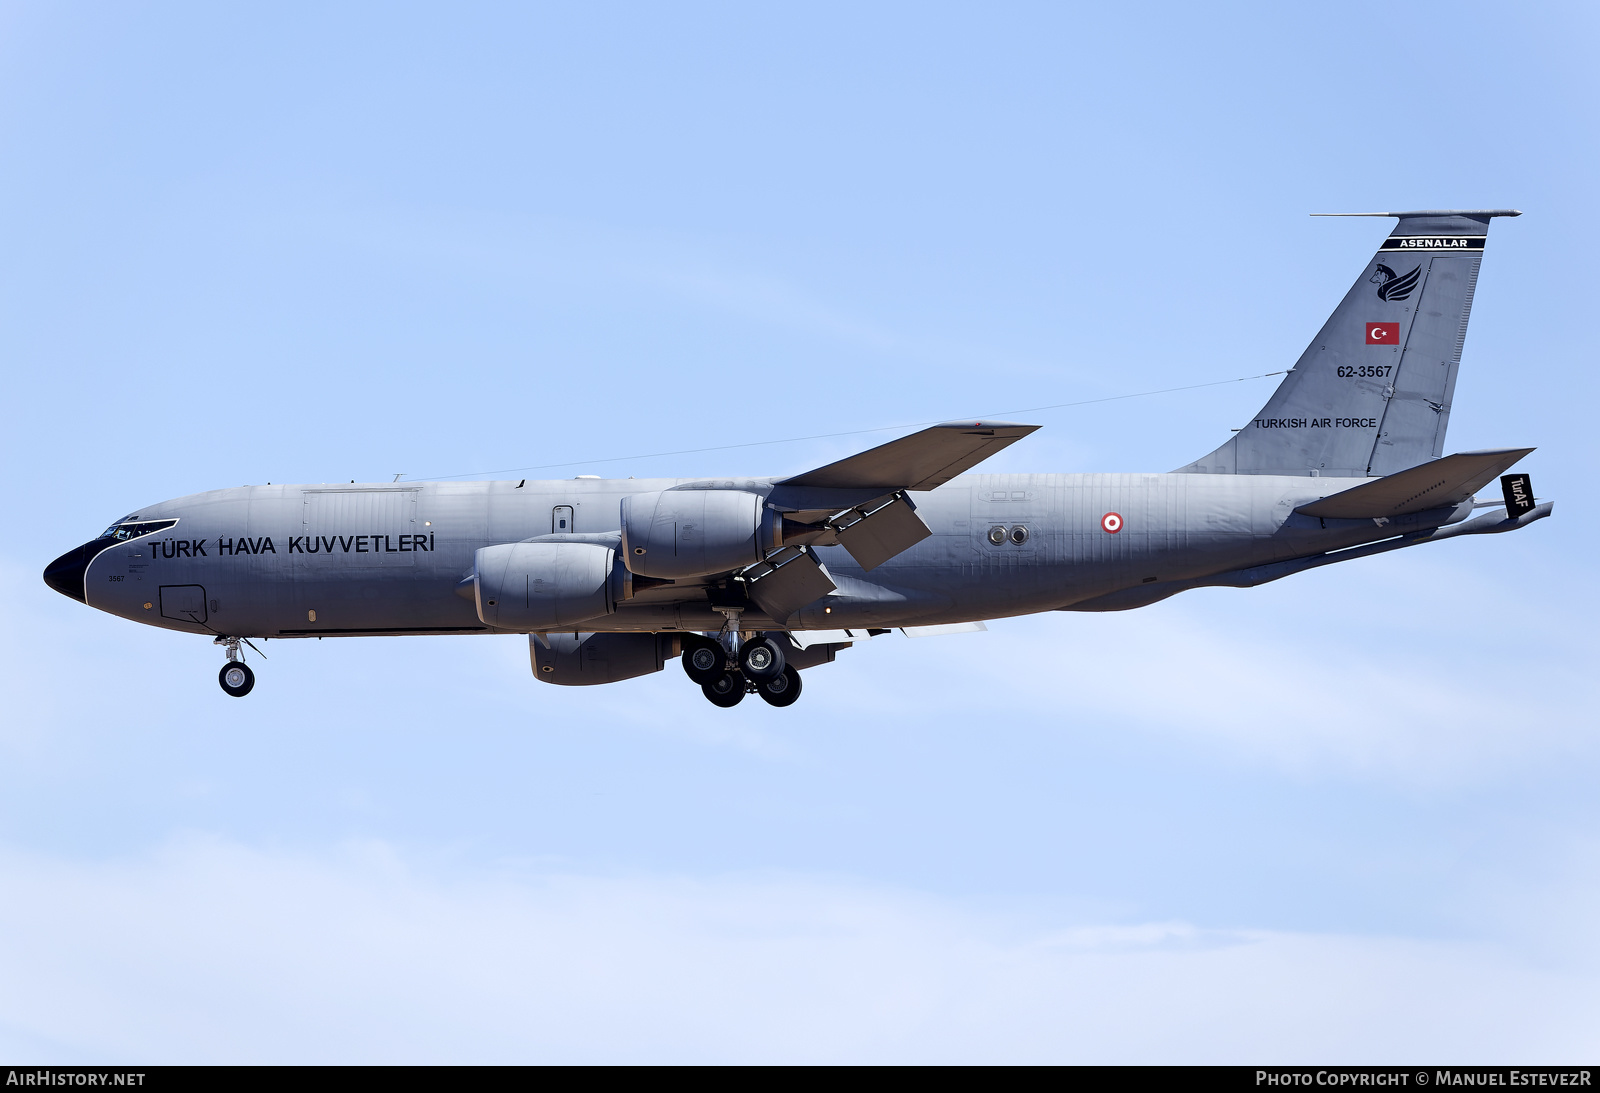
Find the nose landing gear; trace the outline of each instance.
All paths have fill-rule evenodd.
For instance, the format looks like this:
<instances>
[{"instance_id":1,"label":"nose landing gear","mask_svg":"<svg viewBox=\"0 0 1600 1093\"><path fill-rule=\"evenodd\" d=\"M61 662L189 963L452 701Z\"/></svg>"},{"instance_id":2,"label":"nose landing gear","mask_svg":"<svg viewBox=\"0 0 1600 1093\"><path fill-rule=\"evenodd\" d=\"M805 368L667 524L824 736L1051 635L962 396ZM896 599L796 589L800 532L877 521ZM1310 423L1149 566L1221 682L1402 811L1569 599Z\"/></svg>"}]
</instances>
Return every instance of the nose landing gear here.
<instances>
[{"instance_id":1,"label":"nose landing gear","mask_svg":"<svg viewBox=\"0 0 1600 1093\"><path fill-rule=\"evenodd\" d=\"M243 660L241 645L242 639L235 637L220 636L215 639L213 644L223 646L228 659L219 672L219 684L226 693L233 697L245 697L253 688L256 679L253 671Z\"/></svg>"},{"instance_id":2,"label":"nose landing gear","mask_svg":"<svg viewBox=\"0 0 1600 1093\"><path fill-rule=\"evenodd\" d=\"M255 678L253 671L243 662L230 662L222 667L219 673L219 683L226 693L234 697L242 697L248 694L254 686Z\"/></svg>"}]
</instances>

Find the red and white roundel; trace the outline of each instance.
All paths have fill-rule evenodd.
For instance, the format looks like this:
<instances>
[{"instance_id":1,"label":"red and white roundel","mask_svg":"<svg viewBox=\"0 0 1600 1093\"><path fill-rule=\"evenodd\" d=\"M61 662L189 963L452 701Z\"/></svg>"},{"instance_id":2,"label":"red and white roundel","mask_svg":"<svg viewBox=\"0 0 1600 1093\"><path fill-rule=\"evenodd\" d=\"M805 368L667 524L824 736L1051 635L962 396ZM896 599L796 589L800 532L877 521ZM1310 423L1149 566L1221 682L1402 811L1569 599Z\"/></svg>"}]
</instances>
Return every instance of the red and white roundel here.
<instances>
[{"instance_id":1,"label":"red and white roundel","mask_svg":"<svg viewBox=\"0 0 1600 1093\"><path fill-rule=\"evenodd\" d=\"M1123 528L1123 518L1117 512L1109 512L1102 517L1101 524L1104 531L1111 534L1116 534Z\"/></svg>"}]
</instances>

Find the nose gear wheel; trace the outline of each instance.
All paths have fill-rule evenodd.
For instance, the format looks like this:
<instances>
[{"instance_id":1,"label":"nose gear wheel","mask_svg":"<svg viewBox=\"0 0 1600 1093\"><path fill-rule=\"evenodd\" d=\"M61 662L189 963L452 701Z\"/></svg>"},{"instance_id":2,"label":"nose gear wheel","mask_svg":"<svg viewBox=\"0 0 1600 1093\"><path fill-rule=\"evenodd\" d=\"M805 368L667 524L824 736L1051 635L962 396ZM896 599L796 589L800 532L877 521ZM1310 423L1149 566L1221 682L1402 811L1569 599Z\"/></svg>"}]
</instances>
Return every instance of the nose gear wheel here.
<instances>
[{"instance_id":1,"label":"nose gear wheel","mask_svg":"<svg viewBox=\"0 0 1600 1093\"><path fill-rule=\"evenodd\" d=\"M217 635L212 644L224 647L227 661L219 672L219 684L226 693L233 697L243 697L252 691L255 681L254 671L243 661L242 643L256 649L247 639L226 635Z\"/></svg>"},{"instance_id":2,"label":"nose gear wheel","mask_svg":"<svg viewBox=\"0 0 1600 1093\"><path fill-rule=\"evenodd\" d=\"M232 697L243 697L251 691L256 680L252 669L241 661L230 661L219 670L219 683L224 691Z\"/></svg>"}]
</instances>

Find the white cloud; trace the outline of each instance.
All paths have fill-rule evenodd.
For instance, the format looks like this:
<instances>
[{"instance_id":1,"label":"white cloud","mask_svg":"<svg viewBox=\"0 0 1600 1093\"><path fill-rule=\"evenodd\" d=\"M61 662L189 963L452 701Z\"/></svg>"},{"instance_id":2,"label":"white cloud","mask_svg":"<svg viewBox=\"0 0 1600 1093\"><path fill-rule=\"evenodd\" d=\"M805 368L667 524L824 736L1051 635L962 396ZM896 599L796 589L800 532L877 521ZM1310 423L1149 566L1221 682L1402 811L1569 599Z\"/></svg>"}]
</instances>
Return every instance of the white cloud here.
<instances>
[{"instance_id":1,"label":"white cloud","mask_svg":"<svg viewBox=\"0 0 1600 1093\"><path fill-rule=\"evenodd\" d=\"M1600 1047L1600 1008L1594 978L1536 968L1488 947L1387 938L1200 929L1181 923L1050 926L1033 913L980 912L926 896L817 877L778 875L709 878L471 873L408 859L385 844L348 845L326 853L277 852L193 836L143 858L79 863L14 853L0 855L0 1051L57 1061L1085 1061L1243 1062L1452 1060L1481 1062L1582 1057Z\"/></svg>"},{"instance_id":2,"label":"white cloud","mask_svg":"<svg viewBox=\"0 0 1600 1093\"><path fill-rule=\"evenodd\" d=\"M1352 1061L1573 1059L1600 1043L1592 822L1587 811L1544 815L1533 832L1469 824L1461 847L1434 838L1427 851L1457 861L1459 922L1498 943L1256 929L1253 921L1197 923L1212 893L1154 902L1193 921L1119 921L1113 914L1061 914L1024 902L975 904L851 879L790 873L707 874L656 847L657 872L604 873L620 842L526 839L564 862L496 871L427 860L379 841L307 853L217 836L176 840L154 854L93 862L56 857L39 846L116 844L98 819L73 837L15 812L0 885L0 1051L50 1061ZM599 691L567 691L531 681L522 642L272 644L269 683L243 705L214 693L215 651L200 640L139 630L54 599L31 570L0 566L19 606L3 638L11 699L0 742L17 769L85 770L84 787L103 787L94 772L149 750L159 771L189 742L218 750L188 774L223 784L253 763L283 716L309 706L377 713L395 702L487 721L592 725L597 748L630 745L619 725L689 744L660 775L670 781L718 748L753 760L742 776L759 788L766 768L865 764L891 783L897 766L850 744L856 736L914 745L937 732L967 759L1011 730L1035 756L1041 732L1126 733L1320 782L1466 785L1485 802L1517 766L1541 785L1594 758L1589 640L1570 612L1548 602L1508 611L1469 572L1398 557L1252 591L1206 592L1141 612L1004 620L987 634L918 641L876 639L811 674L802 708L711 711L677 671ZM1349 848L1375 872L1352 877L1362 908L1419 898L1383 890L1389 843L1417 835L1400 830ZM237 814L178 811L176 823L284 833L303 830L247 794ZM428 683L394 693L349 684L383 669ZM1139 905L1114 876L1085 876L1080 891ZM855 862L829 826L804 859ZM1273 863L1264 857L1245 907L1268 907ZM1350 910L1308 916L1300 902L1273 921L1343 921ZM302 837L312 845L348 828L335 816ZM633 824L661 823L636 800L619 805ZM997 882L976 875L955 881L980 900ZM806 808L828 789L821 778L801 778ZM1138 761L1105 766L1104 778L1138 778ZM128 710L161 710L156 724L118 720ZM1440 586L1471 608L1434 610ZM460 838L436 815L423 838ZM1061 827L1016 836L1042 849ZM1496 614L1494 627L1465 625L1468 611ZM1502 680L1529 683L1529 694L1512 702ZM1429 910L1385 921L1441 921ZM327 712L330 740L351 731ZM794 860L759 849L744 861ZM194 737L172 736L172 724L193 722ZM307 796L298 772L282 788ZM930 788L899 798L920 807Z\"/></svg>"}]
</instances>

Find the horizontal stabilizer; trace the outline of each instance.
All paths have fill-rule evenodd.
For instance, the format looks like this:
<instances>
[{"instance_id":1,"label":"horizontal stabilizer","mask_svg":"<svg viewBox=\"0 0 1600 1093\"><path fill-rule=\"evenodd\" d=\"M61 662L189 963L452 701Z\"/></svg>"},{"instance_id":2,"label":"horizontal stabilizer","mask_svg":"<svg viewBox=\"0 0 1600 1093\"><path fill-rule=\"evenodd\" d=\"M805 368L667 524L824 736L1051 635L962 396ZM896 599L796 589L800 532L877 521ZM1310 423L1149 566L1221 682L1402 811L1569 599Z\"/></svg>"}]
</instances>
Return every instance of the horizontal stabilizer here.
<instances>
[{"instance_id":1,"label":"horizontal stabilizer","mask_svg":"<svg viewBox=\"0 0 1600 1093\"><path fill-rule=\"evenodd\" d=\"M781 481L778 485L847 489L873 488L888 491L902 490L925 491L934 489L1036 430L1039 426L1000 422L975 422L970 425L963 421L936 425L828 465Z\"/></svg>"},{"instance_id":2,"label":"horizontal stabilizer","mask_svg":"<svg viewBox=\"0 0 1600 1093\"><path fill-rule=\"evenodd\" d=\"M1464 217L1485 220L1498 217L1518 217L1522 214L1520 210L1499 209L1495 210L1427 210L1403 212L1345 213L1311 213L1315 217L1364 217L1409 219L1416 218L1424 218L1433 219L1447 217Z\"/></svg>"},{"instance_id":3,"label":"horizontal stabilizer","mask_svg":"<svg viewBox=\"0 0 1600 1093\"><path fill-rule=\"evenodd\" d=\"M1299 507L1296 512L1318 518L1359 519L1400 516L1456 504L1469 499L1482 487L1533 450L1529 448L1487 450L1455 454L1377 479Z\"/></svg>"}]
</instances>

